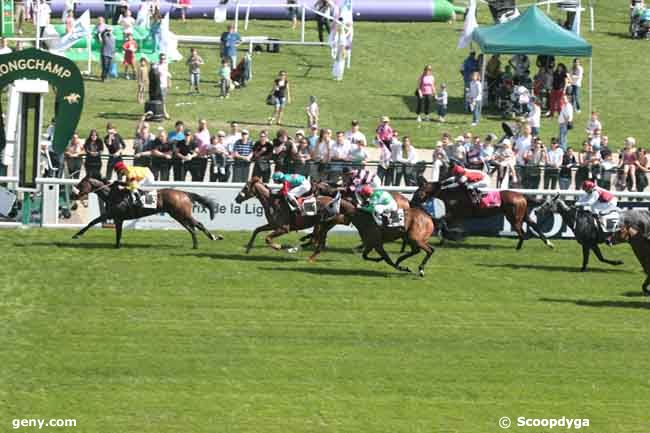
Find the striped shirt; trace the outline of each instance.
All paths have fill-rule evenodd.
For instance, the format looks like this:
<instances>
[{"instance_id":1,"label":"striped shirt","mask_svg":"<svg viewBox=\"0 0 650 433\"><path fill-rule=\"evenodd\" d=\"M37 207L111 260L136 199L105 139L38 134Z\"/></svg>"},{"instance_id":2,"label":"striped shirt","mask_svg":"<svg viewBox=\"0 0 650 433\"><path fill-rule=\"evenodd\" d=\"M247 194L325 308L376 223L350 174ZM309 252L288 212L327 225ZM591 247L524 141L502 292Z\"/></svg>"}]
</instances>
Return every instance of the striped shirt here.
<instances>
[{"instance_id":1,"label":"striped shirt","mask_svg":"<svg viewBox=\"0 0 650 433\"><path fill-rule=\"evenodd\" d=\"M245 142L244 141L240 139L235 142L233 147L233 151L235 152L240 156L247 156L252 153L253 143L251 140Z\"/></svg>"}]
</instances>

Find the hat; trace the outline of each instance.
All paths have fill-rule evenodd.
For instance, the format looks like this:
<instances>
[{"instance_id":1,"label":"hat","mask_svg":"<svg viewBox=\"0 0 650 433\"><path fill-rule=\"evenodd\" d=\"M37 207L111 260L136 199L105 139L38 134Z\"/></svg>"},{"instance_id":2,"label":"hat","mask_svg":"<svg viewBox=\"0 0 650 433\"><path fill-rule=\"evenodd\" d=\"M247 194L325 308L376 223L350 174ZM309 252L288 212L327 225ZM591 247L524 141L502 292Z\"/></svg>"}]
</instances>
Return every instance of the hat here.
<instances>
[{"instance_id":1,"label":"hat","mask_svg":"<svg viewBox=\"0 0 650 433\"><path fill-rule=\"evenodd\" d=\"M465 137L461 135L459 137L458 135L455 139L456 142L463 142L465 141Z\"/></svg>"},{"instance_id":2,"label":"hat","mask_svg":"<svg viewBox=\"0 0 650 433\"><path fill-rule=\"evenodd\" d=\"M512 145L512 143L510 139L506 138L501 142L501 144L506 145Z\"/></svg>"},{"instance_id":3,"label":"hat","mask_svg":"<svg viewBox=\"0 0 650 433\"><path fill-rule=\"evenodd\" d=\"M241 132L242 135L246 134L247 136L249 133L250 132L246 129L242 129Z\"/></svg>"},{"instance_id":4,"label":"hat","mask_svg":"<svg viewBox=\"0 0 650 433\"><path fill-rule=\"evenodd\" d=\"M122 161L120 160L115 163L113 169L118 172L128 169L127 168L126 164Z\"/></svg>"},{"instance_id":5,"label":"hat","mask_svg":"<svg viewBox=\"0 0 650 433\"><path fill-rule=\"evenodd\" d=\"M300 135L304 136L305 134L304 130L300 129L301 130L297 130L295 134L296 135Z\"/></svg>"},{"instance_id":6,"label":"hat","mask_svg":"<svg viewBox=\"0 0 650 433\"><path fill-rule=\"evenodd\" d=\"M312 124L310 129L312 130L316 130L318 129L318 125L314 124Z\"/></svg>"},{"instance_id":7,"label":"hat","mask_svg":"<svg viewBox=\"0 0 650 433\"><path fill-rule=\"evenodd\" d=\"M381 122L390 122L390 118L387 116L382 116L381 118Z\"/></svg>"},{"instance_id":8,"label":"hat","mask_svg":"<svg viewBox=\"0 0 650 433\"><path fill-rule=\"evenodd\" d=\"M225 137L226 135L225 131L221 130L220 129L217 133L217 136L220 137Z\"/></svg>"}]
</instances>

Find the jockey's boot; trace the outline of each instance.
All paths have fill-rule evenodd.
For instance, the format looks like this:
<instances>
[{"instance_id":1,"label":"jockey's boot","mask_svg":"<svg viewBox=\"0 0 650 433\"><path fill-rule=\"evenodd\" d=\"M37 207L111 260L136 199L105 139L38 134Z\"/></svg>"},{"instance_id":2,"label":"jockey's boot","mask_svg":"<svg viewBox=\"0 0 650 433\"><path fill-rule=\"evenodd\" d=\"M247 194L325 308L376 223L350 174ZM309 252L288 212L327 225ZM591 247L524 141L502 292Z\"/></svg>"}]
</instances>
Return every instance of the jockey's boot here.
<instances>
[{"instance_id":1,"label":"jockey's boot","mask_svg":"<svg viewBox=\"0 0 650 433\"><path fill-rule=\"evenodd\" d=\"M286 196L287 202L291 211L294 212L297 210L299 210L300 207L296 198L289 195Z\"/></svg>"},{"instance_id":2,"label":"jockey's boot","mask_svg":"<svg viewBox=\"0 0 650 433\"><path fill-rule=\"evenodd\" d=\"M140 192L136 190L132 192L132 201L134 206L139 207L143 207L144 205L142 201Z\"/></svg>"}]
</instances>

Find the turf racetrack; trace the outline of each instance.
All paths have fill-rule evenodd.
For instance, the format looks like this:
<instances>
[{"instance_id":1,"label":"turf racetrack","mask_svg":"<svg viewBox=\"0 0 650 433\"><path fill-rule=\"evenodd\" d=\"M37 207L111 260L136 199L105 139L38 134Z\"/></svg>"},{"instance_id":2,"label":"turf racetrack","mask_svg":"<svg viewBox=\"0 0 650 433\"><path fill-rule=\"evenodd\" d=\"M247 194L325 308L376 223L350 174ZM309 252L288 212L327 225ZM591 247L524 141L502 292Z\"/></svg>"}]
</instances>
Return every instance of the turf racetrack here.
<instances>
[{"instance_id":1,"label":"turf racetrack","mask_svg":"<svg viewBox=\"0 0 650 433\"><path fill-rule=\"evenodd\" d=\"M248 233L227 233L225 242L201 241L199 251L191 250L189 235L179 231L126 231L122 251L112 249L113 231L92 229L81 241L70 241L71 231L0 230L2 282L0 286L0 431L10 431L13 418L76 418L77 428L57 431L141 433L238 432L294 433L305 432L499 432L499 418L590 418L589 433L648 433L648 324L650 301L640 296L641 271L627 244L605 251L608 256L627 261L619 268L593 263L591 273L578 274L579 249L573 241L558 241L554 252L535 240L526 243L522 252L514 251L515 240L474 238L454 248L437 248L423 280L393 271L385 265L365 262L349 250L359 241L356 236L335 235L318 265L307 264L305 251L293 256L263 248L261 238L249 256L242 252ZM507 431L548 432L547 428L513 428Z\"/></svg>"}]
</instances>

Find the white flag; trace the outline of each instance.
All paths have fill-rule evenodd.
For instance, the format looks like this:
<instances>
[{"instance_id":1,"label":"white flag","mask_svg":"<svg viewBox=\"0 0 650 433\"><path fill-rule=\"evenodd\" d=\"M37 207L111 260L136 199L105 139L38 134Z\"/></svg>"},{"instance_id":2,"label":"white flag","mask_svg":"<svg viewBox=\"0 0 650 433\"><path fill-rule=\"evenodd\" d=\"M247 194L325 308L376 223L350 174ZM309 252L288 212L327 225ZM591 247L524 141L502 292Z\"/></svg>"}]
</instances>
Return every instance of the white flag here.
<instances>
[{"instance_id":1,"label":"white flag","mask_svg":"<svg viewBox=\"0 0 650 433\"><path fill-rule=\"evenodd\" d=\"M475 29L479 27L476 18L476 0L471 0L466 14L463 31L460 38L458 42L458 48L465 48L469 46L472 40L472 35Z\"/></svg>"},{"instance_id":2,"label":"white flag","mask_svg":"<svg viewBox=\"0 0 650 433\"><path fill-rule=\"evenodd\" d=\"M91 26L90 11L86 10L79 18L74 21L72 29L72 32L66 34L57 41L50 41L48 44L52 50L60 51L64 51L73 46L76 42L85 38L91 34Z\"/></svg>"},{"instance_id":3,"label":"white flag","mask_svg":"<svg viewBox=\"0 0 650 433\"><path fill-rule=\"evenodd\" d=\"M576 14L573 23L571 31L575 33L579 36L580 35L581 17L581 11L582 9L579 4L576 8Z\"/></svg>"},{"instance_id":4,"label":"white flag","mask_svg":"<svg viewBox=\"0 0 650 433\"><path fill-rule=\"evenodd\" d=\"M178 50L178 42L176 37L170 30L170 20L169 13L167 13L161 22L160 50L161 53L165 53L167 57L170 61L178 61L182 59L182 56Z\"/></svg>"}]
</instances>

